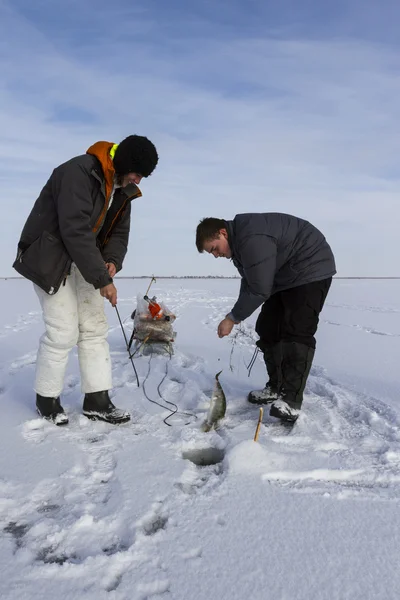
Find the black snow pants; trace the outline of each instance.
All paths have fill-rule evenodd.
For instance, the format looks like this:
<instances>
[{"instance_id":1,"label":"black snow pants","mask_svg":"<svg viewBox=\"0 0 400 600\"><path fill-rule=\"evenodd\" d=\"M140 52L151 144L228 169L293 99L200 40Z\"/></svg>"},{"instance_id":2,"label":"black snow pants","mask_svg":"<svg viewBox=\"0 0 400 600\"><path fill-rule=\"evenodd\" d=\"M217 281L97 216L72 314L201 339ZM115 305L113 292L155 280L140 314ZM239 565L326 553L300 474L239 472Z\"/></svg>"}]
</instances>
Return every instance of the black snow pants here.
<instances>
[{"instance_id":1,"label":"black snow pants","mask_svg":"<svg viewBox=\"0 0 400 600\"><path fill-rule=\"evenodd\" d=\"M314 336L317 330L319 319L319 315L322 309L332 281L331 277L326 279L306 284L275 293L263 304L260 314L257 320L255 329L261 340L256 344L261 348L265 345L271 346L280 341L300 343L315 349L316 341Z\"/></svg>"}]
</instances>

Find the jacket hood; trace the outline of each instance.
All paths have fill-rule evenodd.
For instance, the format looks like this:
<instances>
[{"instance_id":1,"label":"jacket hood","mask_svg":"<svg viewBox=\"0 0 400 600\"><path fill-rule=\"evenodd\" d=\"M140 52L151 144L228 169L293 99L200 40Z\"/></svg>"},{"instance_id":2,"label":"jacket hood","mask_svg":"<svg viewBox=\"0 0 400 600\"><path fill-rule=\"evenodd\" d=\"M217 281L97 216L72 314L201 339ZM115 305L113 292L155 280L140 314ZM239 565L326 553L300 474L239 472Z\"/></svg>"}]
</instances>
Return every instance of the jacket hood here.
<instances>
[{"instance_id":1,"label":"jacket hood","mask_svg":"<svg viewBox=\"0 0 400 600\"><path fill-rule=\"evenodd\" d=\"M108 202L113 188L115 172L113 161L110 155L110 150L114 147L114 142L98 141L88 148L86 153L95 156L100 162L105 181L105 189L106 201Z\"/></svg>"}]
</instances>

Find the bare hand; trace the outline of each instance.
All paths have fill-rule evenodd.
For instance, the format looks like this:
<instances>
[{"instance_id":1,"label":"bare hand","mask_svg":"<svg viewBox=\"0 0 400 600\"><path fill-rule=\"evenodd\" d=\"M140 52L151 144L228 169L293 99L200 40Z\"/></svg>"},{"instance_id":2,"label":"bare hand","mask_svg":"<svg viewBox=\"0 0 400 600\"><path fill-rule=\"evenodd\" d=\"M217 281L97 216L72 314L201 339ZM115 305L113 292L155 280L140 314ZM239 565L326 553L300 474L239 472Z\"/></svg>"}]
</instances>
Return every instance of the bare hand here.
<instances>
[{"instance_id":1,"label":"bare hand","mask_svg":"<svg viewBox=\"0 0 400 600\"><path fill-rule=\"evenodd\" d=\"M115 307L117 303L117 290L113 283L112 283L100 288L100 293L102 297L106 298L110 302L113 307Z\"/></svg>"},{"instance_id":2,"label":"bare hand","mask_svg":"<svg viewBox=\"0 0 400 600\"><path fill-rule=\"evenodd\" d=\"M221 338L230 334L235 323L230 319L229 318L225 318L219 323L217 332L219 337Z\"/></svg>"},{"instance_id":3,"label":"bare hand","mask_svg":"<svg viewBox=\"0 0 400 600\"><path fill-rule=\"evenodd\" d=\"M116 273L116 267L114 263L108 262L110 263L106 263L106 265L108 272L111 277L114 277Z\"/></svg>"}]
</instances>

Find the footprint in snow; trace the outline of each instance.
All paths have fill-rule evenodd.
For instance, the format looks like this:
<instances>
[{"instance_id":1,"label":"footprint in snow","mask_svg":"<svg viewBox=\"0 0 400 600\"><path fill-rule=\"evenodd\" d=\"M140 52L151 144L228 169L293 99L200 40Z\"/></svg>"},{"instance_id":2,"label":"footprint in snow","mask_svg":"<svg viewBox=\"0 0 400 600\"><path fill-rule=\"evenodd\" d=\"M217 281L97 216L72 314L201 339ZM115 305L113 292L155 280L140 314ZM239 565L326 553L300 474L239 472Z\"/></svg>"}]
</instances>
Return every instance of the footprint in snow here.
<instances>
[{"instance_id":1,"label":"footprint in snow","mask_svg":"<svg viewBox=\"0 0 400 600\"><path fill-rule=\"evenodd\" d=\"M162 503L155 503L150 511L140 519L137 523L139 530L146 536L151 536L161 530L165 529L167 525L169 517L167 510L163 507Z\"/></svg>"}]
</instances>

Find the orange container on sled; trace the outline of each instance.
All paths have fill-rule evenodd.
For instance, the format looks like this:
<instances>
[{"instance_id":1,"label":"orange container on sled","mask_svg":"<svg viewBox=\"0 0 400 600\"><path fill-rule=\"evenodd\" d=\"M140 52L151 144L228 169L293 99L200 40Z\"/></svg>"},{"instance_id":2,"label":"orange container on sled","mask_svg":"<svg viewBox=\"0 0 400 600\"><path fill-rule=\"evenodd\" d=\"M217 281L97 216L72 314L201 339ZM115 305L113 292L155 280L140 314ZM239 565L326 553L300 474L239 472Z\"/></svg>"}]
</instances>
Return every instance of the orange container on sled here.
<instances>
[{"instance_id":1,"label":"orange container on sled","mask_svg":"<svg viewBox=\"0 0 400 600\"><path fill-rule=\"evenodd\" d=\"M149 311L153 319L159 320L163 318L163 312L159 304L155 302L155 299L150 299L146 296L144 296L144 298L148 303L148 305Z\"/></svg>"}]
</instances>

